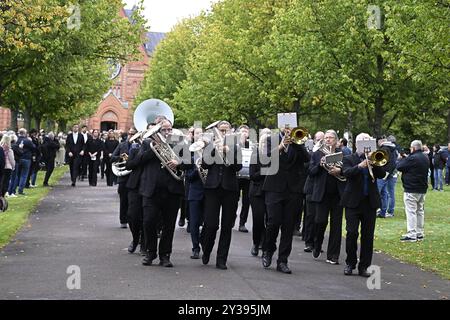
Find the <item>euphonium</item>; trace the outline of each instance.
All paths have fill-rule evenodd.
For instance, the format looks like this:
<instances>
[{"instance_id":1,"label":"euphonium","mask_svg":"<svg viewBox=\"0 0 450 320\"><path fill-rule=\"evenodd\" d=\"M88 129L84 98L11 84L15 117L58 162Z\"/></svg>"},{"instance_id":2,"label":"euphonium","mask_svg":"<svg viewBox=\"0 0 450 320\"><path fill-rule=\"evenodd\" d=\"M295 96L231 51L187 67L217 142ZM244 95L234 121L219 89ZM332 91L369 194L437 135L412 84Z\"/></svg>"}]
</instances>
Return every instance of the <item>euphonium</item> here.
<instances>
[{"instance_id":1,"label":"euphonium","mask_svg":"<svg viewBox=\"0 0 450 320\"><path fill-rule=\"evenodd\" d=\"M164 136L159 132L161 128L161 124L157 124L149 130L147 132L143 137L145 139L150 137L150 146L152 150L161 162L162 167L165 167L173 177L177 180L182 180L184 176L183 173L175 169L170 168L168 164L170 161L175 160L179 163L181 163L180 159L175 153L169 144Z\"/></svg>"}]
</instances>

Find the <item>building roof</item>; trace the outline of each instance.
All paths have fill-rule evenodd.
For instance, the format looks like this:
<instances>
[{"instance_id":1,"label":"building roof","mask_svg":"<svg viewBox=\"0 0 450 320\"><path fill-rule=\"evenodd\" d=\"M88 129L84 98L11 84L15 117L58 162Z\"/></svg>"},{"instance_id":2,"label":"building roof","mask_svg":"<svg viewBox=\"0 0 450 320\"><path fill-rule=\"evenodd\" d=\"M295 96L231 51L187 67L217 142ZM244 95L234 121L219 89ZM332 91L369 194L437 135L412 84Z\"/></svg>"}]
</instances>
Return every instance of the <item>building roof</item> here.
<instances>
[{"instance_id":1,"label":"building roof","mask_svg":"<svg viewBox=\"0 0 450 320\"><path fill-rule=\"evenodd\" d=\"M157 45L166 37L166 33L158 32L148 32L146 35L148 40L144 45L148 55L151 56L155 50Z\"/></svg>"},{"instance_id":2,"label":"building roof","mask_svg":"<svg viewBox=\"0 0 450 320\"><path fill-rule=\"evenodd\" d=\"M155 49L158 44L165 38L166 34L167 33L159 32L147 32L146 35L146 41L144 44L146 51L149 56L152 56ZM125 14L129 20L130 20L134 10L135 10L135 6L131 9L124 9Z\"/></svg>"}]
</instances>

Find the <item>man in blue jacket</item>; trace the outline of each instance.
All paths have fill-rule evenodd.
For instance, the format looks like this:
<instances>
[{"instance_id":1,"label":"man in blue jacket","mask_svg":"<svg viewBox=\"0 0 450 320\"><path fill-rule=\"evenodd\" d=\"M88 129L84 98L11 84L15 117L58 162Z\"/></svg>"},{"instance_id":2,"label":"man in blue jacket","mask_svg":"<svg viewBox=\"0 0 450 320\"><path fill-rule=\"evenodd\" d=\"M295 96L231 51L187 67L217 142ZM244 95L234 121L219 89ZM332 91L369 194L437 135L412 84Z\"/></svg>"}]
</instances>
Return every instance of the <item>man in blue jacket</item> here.
<instances>
[{"instance_id":1,"label":"man in blue jacket","mask_svg":"<svg viewBox=\"0 0 450 320\"><path fill-rule=\"evenodd\" d=\"M422 150L422 142L419 140L414 140L411 144L411 154L407 157L403 158L397 165L398 171L402 172L402 180L404 191L404 201L407 220L407 234L403 235L400 240L404 242L414 242L423 240L424 236L424 204L425 196L428 186L428 181L427 181L429 166L429 160Z\"/></svg>"},{"instance_id":2,"label":"man in blue jacket","mask_svg":"<svg viewBox=\"0 0 450 320\"><path fill-rule=\"evenodd\" d=\"M18 133L19 133L19 137L16 143L23 152L20 158L18 166L18 174L19 179L16 179L16 187L18 183L19 188L18 192L20 195L24 195L23 189L24 189L28 176L29 171L31 165L33 152L35 152L37 148L33 143L27 136L27 129L21 128Z\"/></svg>"}]
</instances>

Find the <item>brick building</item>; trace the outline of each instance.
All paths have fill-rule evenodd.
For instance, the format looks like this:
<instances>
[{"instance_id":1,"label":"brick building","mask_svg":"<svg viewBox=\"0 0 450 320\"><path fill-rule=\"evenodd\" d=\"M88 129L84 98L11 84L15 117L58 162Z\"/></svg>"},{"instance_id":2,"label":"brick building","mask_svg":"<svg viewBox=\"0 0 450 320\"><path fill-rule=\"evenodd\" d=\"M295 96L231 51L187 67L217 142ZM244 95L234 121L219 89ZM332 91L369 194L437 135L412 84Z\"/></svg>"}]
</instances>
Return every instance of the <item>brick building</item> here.
<instances>
[{"instance_id":1,"label":"brick building","mask_svg":"<svg viewBox=\"0 0 450 320\"><path fill-rule=\"evenodd\" d=\"M134 100L146 70L148 68L149 62L157 44L165 37L165 33L153 32L146 33L146 42L141 45L139 49L141 53L141 60L128 63L124 66L118 66L114 73L115 78L115 83L104 96L98 107L96 112L89 118L81 122L86 124L89 129L99 129L103 130L114 129L128 130L133 124L133 112ZM0 107L0 130L4 130L9 127L11 115L9 109ZM132 10L121 9L120 16L130 18Z\"/></svg>"}]
</instances>

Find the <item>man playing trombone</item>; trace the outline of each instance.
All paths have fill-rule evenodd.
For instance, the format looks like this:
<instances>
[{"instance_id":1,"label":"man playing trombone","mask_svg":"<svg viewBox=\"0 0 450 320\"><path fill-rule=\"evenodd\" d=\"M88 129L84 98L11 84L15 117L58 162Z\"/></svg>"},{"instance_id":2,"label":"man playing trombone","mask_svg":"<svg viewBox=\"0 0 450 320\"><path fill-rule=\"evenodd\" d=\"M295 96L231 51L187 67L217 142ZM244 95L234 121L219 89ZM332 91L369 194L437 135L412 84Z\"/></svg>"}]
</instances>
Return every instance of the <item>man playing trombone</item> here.
<instances>
[{"instance_id":1,"label":"man playing trombone","mask_svg":"<svg viewBox=\"0 0 450 320\"><path fill-rule=\"evenodd\" d=\"M376 181L376 178L382 178L386 175L384 168L379 166L373 166L370 160L370 152L377 151L368 149L364 144L370 140L374 141L367 133L362 133L357 136L356 141L357 148L356 153L344 157L343 162L343 174L347 178L347 182L342 199L342 204L345 208L346 228L347 233L346 238L346 266L344 270L344 275L351 275L357 264L357 245L359 224L361 224L361 242L360 259L358 267L358 272L360 276L369 277L370 273L366 270L371 264L373 252L373 245L376 215L376 211L381 205L380 197ZM375 141L373 146L377 147Z\"/></svg>"}]
</instances>

